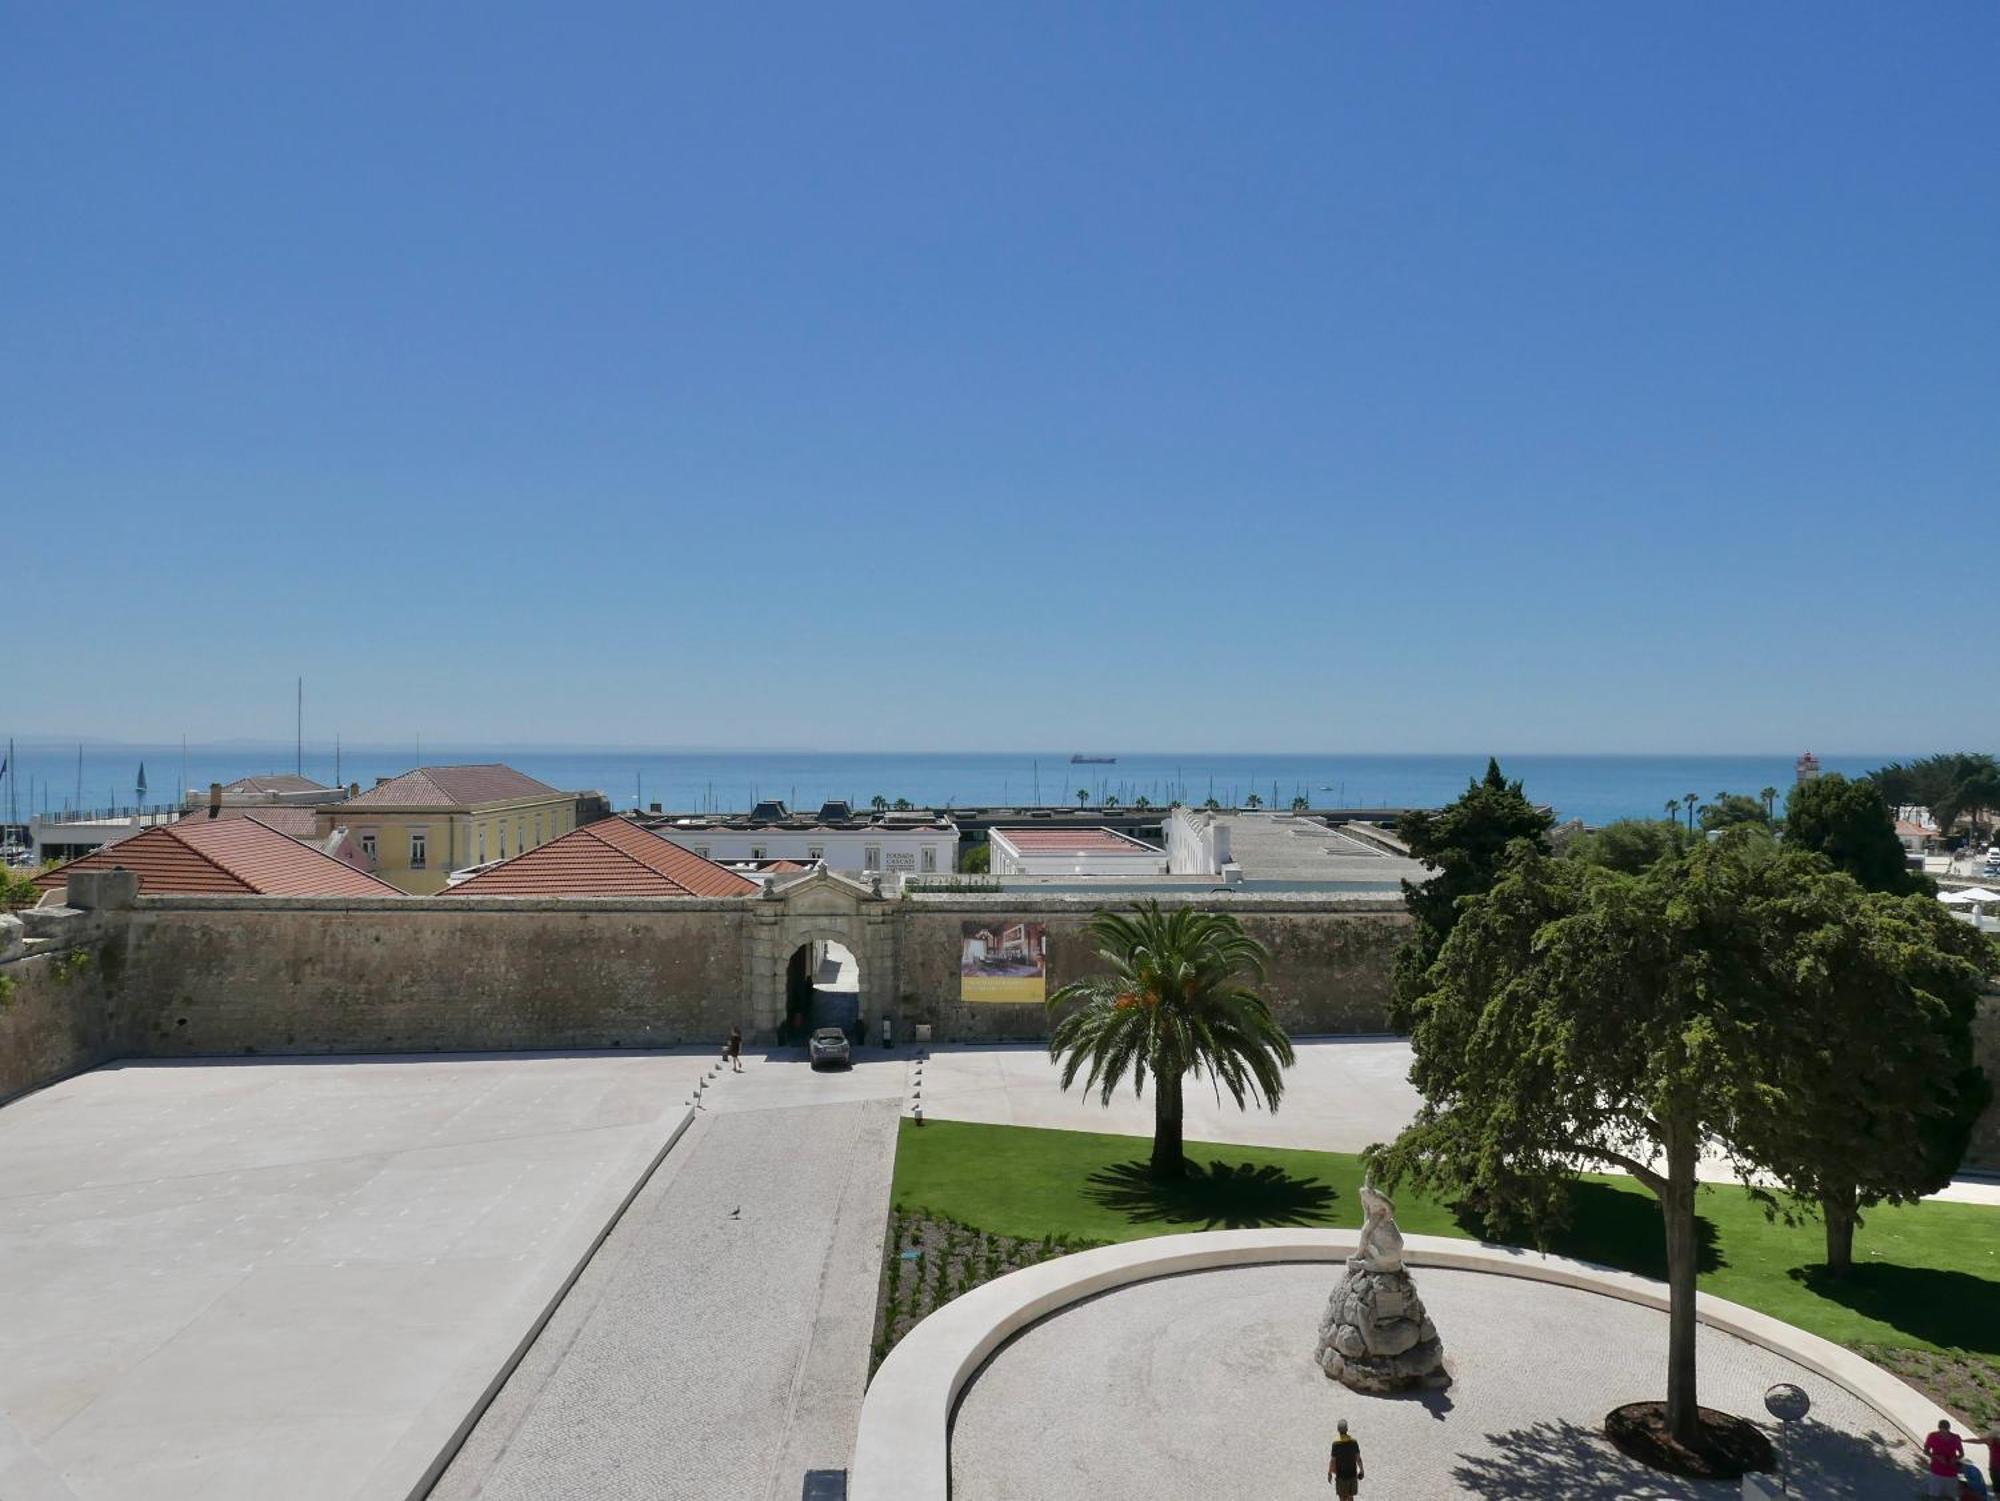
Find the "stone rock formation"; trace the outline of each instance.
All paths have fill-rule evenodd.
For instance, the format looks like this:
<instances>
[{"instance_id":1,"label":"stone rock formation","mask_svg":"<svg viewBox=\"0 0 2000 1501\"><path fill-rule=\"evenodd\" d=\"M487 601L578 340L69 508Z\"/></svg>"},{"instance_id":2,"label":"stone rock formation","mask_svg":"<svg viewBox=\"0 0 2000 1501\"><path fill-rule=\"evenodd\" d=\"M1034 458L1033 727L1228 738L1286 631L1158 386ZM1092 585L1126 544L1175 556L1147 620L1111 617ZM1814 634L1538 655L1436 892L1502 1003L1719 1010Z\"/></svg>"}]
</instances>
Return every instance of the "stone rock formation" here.
<instances>
[{"instance_id":1,"label":"stone rock formation","mask_svg":"<svg viewBox=\"0 0 2000 1501\"><path fill-rule=\"evenodd\" d=\"M1384 1392L1449 1385L1451 1379L1444 1369L1441 1342L1404 1265L1402 1236L1394 1221L1392 1202L1369 1185L1360 1192L1367 1217L1356 1253L1349 1260L1344 1277L1331 1296L1321 1322L1315 1360L1328 1375L1359 1391Z\"/></svg>"}]
</instances>

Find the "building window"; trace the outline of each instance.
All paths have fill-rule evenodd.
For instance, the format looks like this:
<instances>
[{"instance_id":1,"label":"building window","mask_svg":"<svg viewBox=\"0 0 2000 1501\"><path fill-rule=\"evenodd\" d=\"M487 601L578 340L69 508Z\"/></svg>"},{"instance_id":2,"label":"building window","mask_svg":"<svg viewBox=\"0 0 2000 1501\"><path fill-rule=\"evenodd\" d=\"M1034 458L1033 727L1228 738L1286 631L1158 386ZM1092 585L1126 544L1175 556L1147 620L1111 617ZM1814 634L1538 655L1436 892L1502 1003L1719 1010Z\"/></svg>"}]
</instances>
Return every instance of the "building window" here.
<instances>
[{"instance_id":1,"label":"building window","mask_svg":"<svg viewBox=\"0 0 2000 1501\"><path fill-rule=\"evenodd\" d=\"M867 845L864 850L864 871L874 871L880 869L882 856L881 847L877 845Z\"/></svg>"},{"instance_id":2,"label":"building window","mask_svg":"<svg viewBox=\"0 0 2000 1501\"><path fill-rule=\"evenodd\" d=\"M934 873L938 869L936 848L931 846L924 846L921 853L923 872Z\"/></svg>"},{"instance_id":3,"label":"building window","mask_svg":"<svg viewBox=\"0 0 2000 1501\"><path fill-rule=\"evenodd\" d=\"M543 841L543 821L542 814L537 813L534 818L534 831L535 842L538 847Z\"/></svg>"},{"instance_id":4,"label":"building window","mask_svg":"<svg viewBox=\"0 0 2000 1501\"><path fill-rule=\"evenodd\" d=\"M478 833L478 854L477 863L483 865L487 860L487 832L485 826L480 826Z\"/></svg>"},{"instance_id":5,"label":"building window","mask_svg":"<svg viewBox=\"0 0 2000 1501\"><path fill-rule=\"evenodd\" d=\"M377 858L377 833L372 830L362 831L360 838L360 845L361 851L365 858L372 862Z\"/></svg>"},{"instance_id":6,"label":"building window","mask_svg":"<svg viewBox=\"0 0 2000 1501\"><path fill-rule=\"evenodd\" d=\"M413 829L409 834L410 848L410 866L412 870L424 869L427 865L427 830Z\"/></svg>"},{"instance_id":7,"label":"building window","mask_svg":"<svg viewBox=\"0 0 2000 1501\"><path fill-rule=\"evenodd\" d=\"M759 845L753 845L751 849L751 858L754 860L761 860L765 858L766 854L766 847Z\"/></svg>"},{"instance_id":8,"label":"building window","mask_svg":"<svg viewBox=\"0 0 2000 1501\"><path fill-rule=\"evenodd\" d=\"M506 859L508 854L507 832L503 821L499 826L497 836L498 858L502 860Z\"/></svg>"},{"instance_id":9,"label":"building window","mask_svg":"<svg viewBox=\"0 0 2000 1501\"><path fill-rule=\"evenodd\" d=\"M526 817L518 817L516 825L516 851L523 851L527 848L526 839Z\"/></svg>"},{"instance_id":10,"label":"building window","mask_svg":"<svg viewBox=\"0 0 2000 1501\"><path fill-rule=\"evenodd\" d=\"M824 847L819 845L810 845L808 849L808 859L817 862L824 860Z\"/></svg>"}]
</instances>

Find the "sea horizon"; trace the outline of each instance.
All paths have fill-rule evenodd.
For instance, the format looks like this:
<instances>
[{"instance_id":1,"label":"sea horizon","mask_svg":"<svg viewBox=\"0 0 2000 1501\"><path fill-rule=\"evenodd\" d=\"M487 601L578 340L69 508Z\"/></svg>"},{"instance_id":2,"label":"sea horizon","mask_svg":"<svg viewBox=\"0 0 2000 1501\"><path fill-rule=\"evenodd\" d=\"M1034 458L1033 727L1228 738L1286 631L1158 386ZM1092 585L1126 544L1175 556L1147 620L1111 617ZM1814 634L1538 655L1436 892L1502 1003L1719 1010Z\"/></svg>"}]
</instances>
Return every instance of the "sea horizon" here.
<instances>
[{"instance_id":1,"label":"sea horizon","mask_svg":"<svg viewBox=\"0 0 2000 1501\"><path fill-rule=\"evenodd\" d=\"M1019 752L572 748L513 743L446 743L411 746L305 744L236 740L181 745L87 740L79 741L16 740L15 759L0 790L0 815L175 803L179 789L296 770L327 785L370 784L422 764L501 760L562 790L603 792L617 810L659 804L665 812L738 811L774 797L803 810L837 798L865 808L875 796L935 807L1072 803L1080 790L1092 806L1113 795L1122 803L1218 800L1228 806L1243 806L1254 792L1264 806L1286 807L1301 795L1314 807L1366 808L1433 806L1449 801L1485 770L1489 752L1417 753L1264 752L1256 753L1101 752L1111 761L1072 764L1070 751ZM1502 753L1493 753L1507 775L1561 817L1598 825L1620 817L1661 817L1667 800L1776 788L1781 796L1794 784L1796 754ZM1912 753L1819 754L1822 770L1856 775ZM137 796L143 766L147 793Z\"/></svg>"}]
</instances>

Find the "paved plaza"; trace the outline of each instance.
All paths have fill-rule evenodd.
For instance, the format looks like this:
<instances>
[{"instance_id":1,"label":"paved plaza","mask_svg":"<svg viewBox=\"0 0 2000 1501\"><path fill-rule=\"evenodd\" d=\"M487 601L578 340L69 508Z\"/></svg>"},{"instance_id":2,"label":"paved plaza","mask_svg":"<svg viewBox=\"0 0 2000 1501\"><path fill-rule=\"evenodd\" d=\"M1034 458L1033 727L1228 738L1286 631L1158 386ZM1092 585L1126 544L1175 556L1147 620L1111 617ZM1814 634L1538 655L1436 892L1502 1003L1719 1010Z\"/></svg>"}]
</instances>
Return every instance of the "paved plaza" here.
<instances>
[{"instance_id":1,"label":"paved plaza","mask_svg":"<svg viewBox=\"0 0 2000 1501\"><path fill-rule=\"evenodd\" d=\"M906 1059L875 1056L848 1072L815 1073L795 1057L746 1057L743 1074L723 1074L699 1120L641 1193L480 1423L433 1495L436 1501L535 1501L555 1497L794 1501L807 1469L847 1467L864 1390Z\"/></svg>"},{"instance_id":2,"label":"paved plaza","mask_svg":"<svg viewBox=\"0 0 2000 1501\"><path fill-rule=\"evenodd\" d=\"M665 1144L692 1081L711 1059L710 1055L417 1056L130 1064L85 1073L0 1108L0 1496L9 1501L258 1501L409 1494Z\"/></svg>"},{"instance_id":3,"label":"paved plaza","mask_svg":"<svg viewBox=\"0 0 2000 1501\"><path fill-rule=\"evenodd\" d=\"M1061 1495L1105 1501L1212 1501L1219 1497L1327 1497L1326 1458L1336 1419L1347 1418L1361 1444L1368 1478L1361 1495L1403 1501L1520 1501L1723 1501L1740 1493L1735 1484L1678 1481L1633 1464L1596 1435L1609 1408L1661 1395L1665 1380L1666 1314L1592 1293L1481 1273L1419 1268L1416 1284L1439 1328L1455 1384L1446 1392L1394 1397L1361 1396L1327 1379L1311 1361L1319 1318L1341 1272L1337 1265L1293 1264L1195 1273L1131 1285L1062 1310L1005 1344L965 1391L952 1432L953 1501L1037 1501ZM1780 1379L1798 1382L1815 1405L1793 1442L1792 1492L1798 1496L1872 1498L1911 1495L1916 1482L1912 1451L1877 1413L1829 1382L1760 1347L1704 1327L1699 1336L1702 1403L1761 1419L1763 1390Z\"/></svg>"}]
</instances>

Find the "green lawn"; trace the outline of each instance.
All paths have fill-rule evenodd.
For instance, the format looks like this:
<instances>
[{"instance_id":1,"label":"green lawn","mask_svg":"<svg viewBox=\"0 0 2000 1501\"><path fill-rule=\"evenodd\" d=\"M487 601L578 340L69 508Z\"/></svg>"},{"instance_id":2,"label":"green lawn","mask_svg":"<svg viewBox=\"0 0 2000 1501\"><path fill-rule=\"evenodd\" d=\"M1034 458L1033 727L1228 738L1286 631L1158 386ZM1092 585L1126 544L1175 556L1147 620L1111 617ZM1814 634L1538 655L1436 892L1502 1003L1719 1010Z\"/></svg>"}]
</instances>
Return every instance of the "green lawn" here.
<instances>
[{"instance_id":1,"label":"green lawn","mask_svg":"<svg viewBox=\"0 0 2000 1501\"><path fill-rule=\"evenodd\" d=\"M930 1212L980 1230L1033 1240L1051 1234L1089 1241L1117 1241L1192 1230L1287 1225L1358 1227L1359 1159L1347 1154L1191 1143L1188 1154L1198 1173L1188 1184L1163 1191L1145 1176L1147 1141L1134 1137L951 1122L905 1122L902 1127L893 1190L897 1208ZM1857 1236L1855 1269L1838 1284L1818 1274L1824 1240L1816 1223L1793 1230L1771 1222L1741 1188L1717 1185L1702 1194L1703 1289L1750 1306L1846 1345L1965 1351L1990 1363L2000 1359L2000 1208L1940 1203L1874 1210ZM1657 1277L1665 1275L1659 1218L1652 1196L1623 1179L1592 1178L1577 1185L1573 1228L1549 1250ZM1443 1206L1406 1193L1398 1198L1398 1221L1412 1233L1465 1236L1473 1232Z\"/></svg>"}]
</instances>

